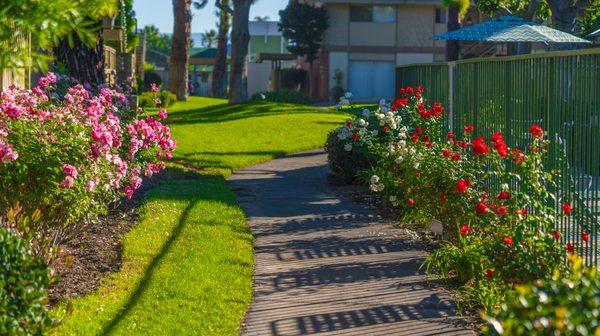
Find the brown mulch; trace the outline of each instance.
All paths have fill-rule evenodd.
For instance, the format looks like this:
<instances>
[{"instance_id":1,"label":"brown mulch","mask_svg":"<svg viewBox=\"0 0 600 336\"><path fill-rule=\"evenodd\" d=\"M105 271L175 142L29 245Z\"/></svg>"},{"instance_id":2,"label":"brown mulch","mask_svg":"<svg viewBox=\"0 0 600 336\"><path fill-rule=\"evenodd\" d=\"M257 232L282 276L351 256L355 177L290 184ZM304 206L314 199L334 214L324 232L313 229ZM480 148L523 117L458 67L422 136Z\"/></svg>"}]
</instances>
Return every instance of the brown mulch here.
<instances>
[{"instance_id":1,"label":"brown mulch","mask_svg":"<svg viewBox=\"0 0 600 336\"><path fill-rule=\"evenodd\" d=\"M60 251L58 258L54 262L53 267L59 277L59 281L49 289L49 297L50 305L54 305L61 301L68 300L88 294L98 288L103 277L109 273L119 271L122 263L122 237L136 225L138 220L138 209L149 190L156 186L167 175L162 173L151 179L144 178L144 183L131 199L126 199L110 210L107 215L103 216L96 222L90 225L74 238L59 247Z\"/></svg>"}]
</instances>

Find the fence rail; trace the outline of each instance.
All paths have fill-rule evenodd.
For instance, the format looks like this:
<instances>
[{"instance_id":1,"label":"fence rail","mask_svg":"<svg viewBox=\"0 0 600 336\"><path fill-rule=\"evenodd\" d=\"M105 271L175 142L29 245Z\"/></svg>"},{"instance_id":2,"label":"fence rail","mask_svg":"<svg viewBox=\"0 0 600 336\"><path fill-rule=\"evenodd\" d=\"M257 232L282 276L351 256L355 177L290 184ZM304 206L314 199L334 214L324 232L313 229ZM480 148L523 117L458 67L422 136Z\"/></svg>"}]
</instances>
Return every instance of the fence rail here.
<instances>
[{"instance_id":1,"label":"fence rail","mask_svg":"<svg viewBox=\"0 0 600 336\"><path fill-rule=\"evenodd\" d=\"M589 264L600 266L600 114L600 49L577 50L541 54L475 59L446 63L416 64L397 68L397 87L423 85L430 100L444 103L449 112L447 123L448 129L460 134L464 125L469 124L474 125L477 133L487 135L494 131L504 132L508 146L524 149L529 145L530 138L528 131L531 124L540 124L548 131L553 142L547 162L547 168L560 170L561 174L557 194L562 200L572 202L579 210L573 218L556 223L565 241L579 242L582 231L588 231L591 237L589 243L580 247L580 252Z\"/></svg>"}]
</instances>

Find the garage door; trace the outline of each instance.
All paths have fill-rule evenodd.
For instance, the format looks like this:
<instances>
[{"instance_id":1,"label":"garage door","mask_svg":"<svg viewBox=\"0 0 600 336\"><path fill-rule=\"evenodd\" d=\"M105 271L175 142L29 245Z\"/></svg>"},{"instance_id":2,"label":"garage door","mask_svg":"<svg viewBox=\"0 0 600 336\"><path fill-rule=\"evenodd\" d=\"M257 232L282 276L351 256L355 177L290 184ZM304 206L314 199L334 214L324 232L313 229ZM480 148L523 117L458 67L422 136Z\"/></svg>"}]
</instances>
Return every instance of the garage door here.
<instances>
[{"instance_id":1,"label":"garage door","mask_svg":"<svg viewBox=\"0 0 600 336\"><path fill-rule=\"evenodd\" d=\"M394 98L395 76L395 69L394 62L366 61L349 61L349 91L353 93L355 100L373 101L377 101L382 98L389 99Z\"/></svg>"}]
</instances>

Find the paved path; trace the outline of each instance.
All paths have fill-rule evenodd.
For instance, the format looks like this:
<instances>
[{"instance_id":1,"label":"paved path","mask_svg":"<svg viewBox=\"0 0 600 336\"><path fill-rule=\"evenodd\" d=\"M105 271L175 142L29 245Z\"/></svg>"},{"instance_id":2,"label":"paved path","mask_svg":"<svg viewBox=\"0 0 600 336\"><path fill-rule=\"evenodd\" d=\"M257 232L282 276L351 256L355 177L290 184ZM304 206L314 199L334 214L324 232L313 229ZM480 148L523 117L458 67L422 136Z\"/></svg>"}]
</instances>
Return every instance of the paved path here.
<instances>
[{"instance_id":1,"label":"paved path","mask_svg":"<svg viewBox=\"0 0 600 336\"><path fill-rule=\"evenodd\" d=\"M249 224L255 237L256 267L254 277L254 298L241 329L243 335L474 335L459 324L460 320L452 314L453 303L441 289L432 288L418 268L426 253L403 237L401 232L357 204L337 196L327 184L326 155L321 151L313 151L294 155L238 171L228 180L238 195L238 201L249 217Z\"/></svg>"}]
</instances>

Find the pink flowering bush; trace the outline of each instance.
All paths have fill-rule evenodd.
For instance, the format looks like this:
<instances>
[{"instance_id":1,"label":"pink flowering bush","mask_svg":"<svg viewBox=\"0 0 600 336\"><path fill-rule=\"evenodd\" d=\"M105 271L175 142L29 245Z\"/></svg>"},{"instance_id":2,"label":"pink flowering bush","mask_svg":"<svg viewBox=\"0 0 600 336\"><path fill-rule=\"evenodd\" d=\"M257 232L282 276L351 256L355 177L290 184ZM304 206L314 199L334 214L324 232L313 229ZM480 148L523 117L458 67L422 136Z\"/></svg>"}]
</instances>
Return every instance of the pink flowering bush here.
<instances>
[{"instance_id":1,"label":"pink flowering bush","mask_svg":"<svg viewBox=\"0 0 600 336\"><path fill-rule=\"evenodd\" d=\"M26 213L40 212L40 223L36 229L46 237L52 237L52 244L63 241L107 211L108 206L125 196L130 198L141 185L143 176L151 176L165 167L164 162L172 157L175 144L171 138L169 128L160 122L167 114L163 111L160 118L144 117L130 107L126 95L108 87L94 89L77 84L64 88L61 93L54 89L62 85L53 73L40 78L38 87L26 91L12 86L0 94L0 190L0 212L18 205Z\"/></svg>"}]
</instances>

